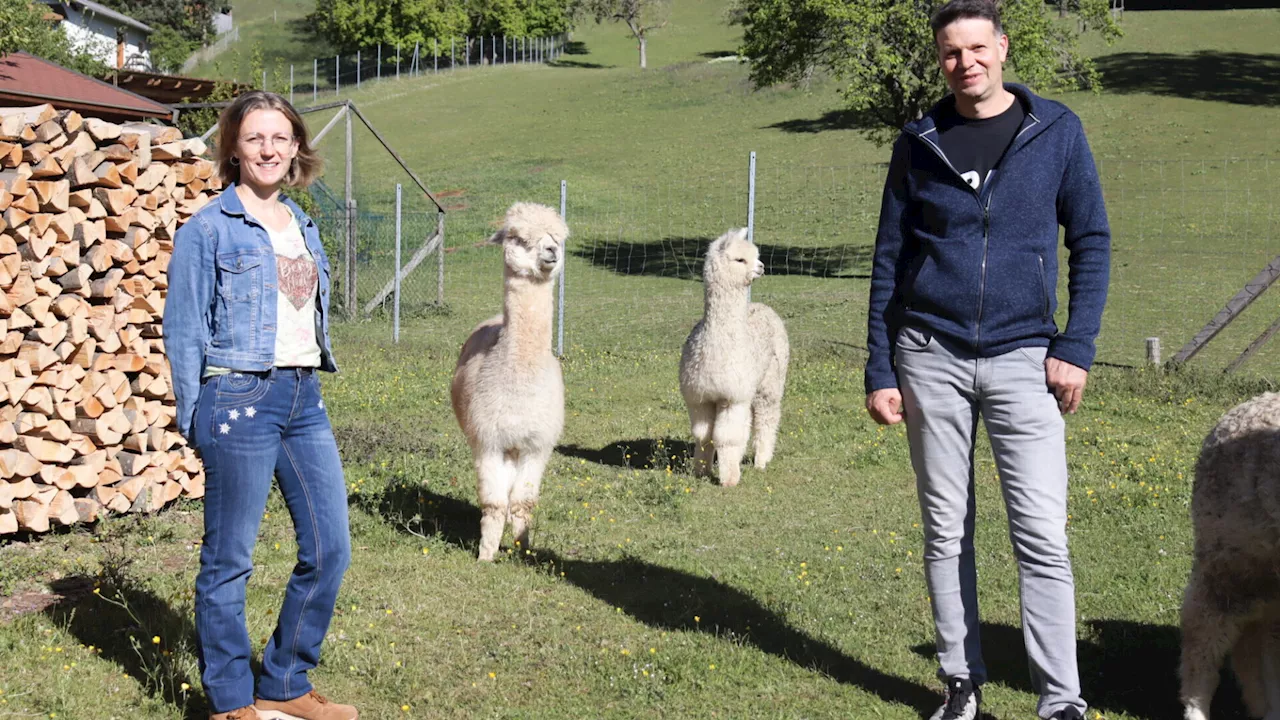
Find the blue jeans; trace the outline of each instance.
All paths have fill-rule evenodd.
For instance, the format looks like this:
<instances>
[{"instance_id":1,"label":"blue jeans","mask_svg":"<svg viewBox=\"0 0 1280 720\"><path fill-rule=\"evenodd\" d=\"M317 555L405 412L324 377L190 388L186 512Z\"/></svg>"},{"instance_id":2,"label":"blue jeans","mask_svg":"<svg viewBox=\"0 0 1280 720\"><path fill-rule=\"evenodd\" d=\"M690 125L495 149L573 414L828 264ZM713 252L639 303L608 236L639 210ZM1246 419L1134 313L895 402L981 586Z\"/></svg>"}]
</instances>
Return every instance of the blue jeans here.
<instances>
[{"instance_id":1,"label":"blue jeans","mask_svg":"<svg viewBox=\"0 0 1280 720\"><path fill-rule=\"evenodd\" d=\"M920 329L902 328L896 341L896 361L925 534L924 565L935 622L941 677L965 677L982 684L987 678L981 650L974 536L974 444L980 415L991 443L1009 521L1009 532L1019 569L1023 631L1033 686L1040 697L1037 711L1042 719L1071 706L1084 713L1077 667L1074 585L1066 532L1068 478L1065 445L1065 424L1045 377L1046 347L1026 347L986 359Z\"/></svg>"},{"instance_id":2,"label":"blue jeans","mask_svg":"<svg viewBox=\"0 0 1280 720\"><path fill-rule=\"evenodd\" d=\"M277 626L265 649L257 697L286 702L312 690L306 673L318 664L320 646L330 623L341 580L351 558L346 488L340 459L314 370L277 368L263 373L236 373L208 378L201 387L193 427L194 443L203 460L206 474L205 527L195 598L198 660L205 690L214 712L225 712L254 703L254 681L250 665L251 647L245 621L246 584L253 568L252 555L272 480L275 475L294 524L299 558L287 586Z\"/></svg>"}]
</instances>

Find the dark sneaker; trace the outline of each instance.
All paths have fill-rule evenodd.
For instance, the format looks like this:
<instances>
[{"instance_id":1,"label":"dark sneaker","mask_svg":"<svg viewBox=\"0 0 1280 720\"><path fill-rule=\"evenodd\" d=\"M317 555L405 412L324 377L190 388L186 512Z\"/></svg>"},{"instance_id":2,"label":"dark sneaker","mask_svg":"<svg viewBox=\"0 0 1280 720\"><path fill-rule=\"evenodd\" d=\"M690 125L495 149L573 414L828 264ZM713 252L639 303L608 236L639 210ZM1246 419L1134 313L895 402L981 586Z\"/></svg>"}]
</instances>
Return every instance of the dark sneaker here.
<instances>
[{"instance_id":1,"label":"dark sneaker","mask_svg":"<svg viewBox=\"0 0 1280 720\"><path fill-rule=\"evenodd\" d=\"M946 683L945 703L931 716L930 720L974 720L978 717L981 698L981 689L968 678L948 678Z\"/></svg>"},{"instance_id":2,"label":"dark sneaker","mask_svg":"<svg viewBox=\"0 0 1280 720\"><path fill-rule=\"evenodd\" d=\"M1068 707L1058 711L1053 715L1052 715L1050 720L1083 720L1083 716L1077 708L1073 707Z\"/></svg>"}]
</instances>

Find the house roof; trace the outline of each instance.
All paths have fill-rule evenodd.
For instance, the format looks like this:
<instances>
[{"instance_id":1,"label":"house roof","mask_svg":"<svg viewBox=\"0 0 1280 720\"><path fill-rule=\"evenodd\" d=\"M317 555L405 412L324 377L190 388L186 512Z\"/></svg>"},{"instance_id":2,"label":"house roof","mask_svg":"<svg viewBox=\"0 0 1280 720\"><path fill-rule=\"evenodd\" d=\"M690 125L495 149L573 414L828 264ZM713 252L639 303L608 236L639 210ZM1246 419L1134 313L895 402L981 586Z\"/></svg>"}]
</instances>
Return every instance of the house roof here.
<instances>
[{"instance_id":1,"label":"house roof","mask_svg":"<svg viewBox=\"0 0 1280 720\"><path fill-rule=\"evenodd\" d=\"M70 6L77 7L86 13L98 16L111 21L118 25L126 25L150 35L153 31L151 27L135 19L92 0L43 0L47 5Z\"/></svg>"},{"instance_id":2,"label":"house roof","mask_svg":"<svg viewBox=\"0 0 1280 720\"><path fill-rule=\"evenodd\" d=\"M110 119L136 120L154 118L169 120L173 117L173 110L165 105L137 94L68 69L44 59L21 52L13 52L0 59L0 104L28 105L47 102L59 108L73 109L84 114Z\"/></svg>"},{"instance_id":3,"label":"house roof","mask_svg":"<svg viewBox=\"0 0 1280 720\"><path fill-rule=\"evenodd\" d=\"M205 101L213 91L218 81L205 78L194 78L126 69L118 70L113 69L101 76L104 81L137 94L165 104ZM236 94L252 89L252 86L241 83L230 83L236 86Z\"/></svg>"}]
</instances>

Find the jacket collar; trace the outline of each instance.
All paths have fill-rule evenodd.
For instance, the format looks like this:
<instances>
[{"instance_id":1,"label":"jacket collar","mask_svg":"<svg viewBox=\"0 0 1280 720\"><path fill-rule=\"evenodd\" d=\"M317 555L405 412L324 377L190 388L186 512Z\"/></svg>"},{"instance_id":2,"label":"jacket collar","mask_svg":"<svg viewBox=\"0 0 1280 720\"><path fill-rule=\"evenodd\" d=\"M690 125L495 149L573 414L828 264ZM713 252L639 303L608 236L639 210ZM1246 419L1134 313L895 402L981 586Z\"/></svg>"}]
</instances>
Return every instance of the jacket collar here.
<instances>
[{"instance_id":1,"label":"jacket collar","mask_svg":"<svg viewBox=\"0 0 1280 720\"><path fill-rule=\"evenodd\" d=\"M1058 103L1042 98L1023 85L1015 83L1004 83L1005 89L1012 93L1018 101L1022 103L1027 115L1023 130L1032 130L1020 139L1024 142L1040 132L1065 114L1065 107ZM953 111L955 106L955 94L949 94L931 108L924 116L907 124L904 128L910 133L923 137L936 130L938 120L944 113Z\"/></svg>"},{"instance_id":2,"label":"jacket collar","mask_svg":"<svg viewBox=\"0 0 1280 720\"><path fill-rule=\"evenodd\" d=\"M247 212L236 191L238 184L232 181L217 198L222 212L227 215L241 217L251 222L257 222ZM289 208L301 226L312 224L312 220L294 201L281 193L278 199Z\"/></svg>"}]
</instances>

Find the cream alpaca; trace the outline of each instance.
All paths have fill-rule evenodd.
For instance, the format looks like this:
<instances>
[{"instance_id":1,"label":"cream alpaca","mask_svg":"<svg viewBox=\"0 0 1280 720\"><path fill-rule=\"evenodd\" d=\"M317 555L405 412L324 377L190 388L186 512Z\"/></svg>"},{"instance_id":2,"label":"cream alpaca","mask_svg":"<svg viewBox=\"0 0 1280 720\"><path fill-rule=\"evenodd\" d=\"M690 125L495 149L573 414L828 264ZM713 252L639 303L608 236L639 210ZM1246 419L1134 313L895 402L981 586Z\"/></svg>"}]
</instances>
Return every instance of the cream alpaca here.
<instances>
[{"instance_id":1,"label":"cream alpaca","mask_svg":"<svg viewBox=\"0 0 1280 720\"><path fill-rule=\"evenodd\" d=\"M479 560L493 560L509 519L517 549L529 548L529 521L538 499L543 472L564 425L564 388L560 364L551 351L553 315L552 279L562 270L568 228L557 212L543 205L519 202L508 209L503 227L489 240L504 246L504 313L479 325L463 346L452 383L452 401L455 414L473 452L477 473L478 496L482 511Z\"/></svg>"},{"instance_id":2,"label":"cream alpaca","mask_svg":"<svg viewBox=\"0 0 1280 720\"><path fill-rule=\"evenodd\" d=\"M1181 696L1187 720L1206 720L1224 657L1229 651L1249 715L1280 720L1280 575L1276 574L1280 556L1280 394L1265 393L1228 411L1203 443L1197 466L1191 509L1195 538L1193 565L1182 608Z\"/></svg>"},{"instance_id":3,"label":"cream alpaca","mask_svg":"<svg viewBox=\"0 0 1280 720\"><path fill-rule=\"evenodd\" d=\"M688 409L695 442L694 473L709 476L713 455L717 460L721 485L736 486L741 478L740 466L750 433L755 433L754 465L763 470L774 455L789 356L789 345L785 327L778 314L764 304L748 302L751 282L765 273L757 247L748 240L745 228L726 233L710 245L704 265L705 317L696 324L683 347L680 369L680 387Z\"/></svg>"}]
</instances>

